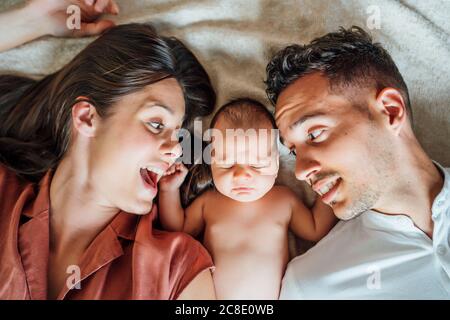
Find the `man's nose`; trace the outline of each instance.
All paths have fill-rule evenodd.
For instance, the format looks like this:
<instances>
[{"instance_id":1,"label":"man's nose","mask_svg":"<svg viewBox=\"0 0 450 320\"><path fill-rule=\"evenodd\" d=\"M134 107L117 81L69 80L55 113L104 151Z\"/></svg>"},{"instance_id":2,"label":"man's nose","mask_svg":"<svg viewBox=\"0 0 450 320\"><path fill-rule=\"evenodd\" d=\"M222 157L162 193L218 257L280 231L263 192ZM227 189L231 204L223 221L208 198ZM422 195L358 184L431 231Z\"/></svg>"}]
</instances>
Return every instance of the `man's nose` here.
<instances>
[{"instance_id":1,"label":"man's nose","mask_svg":"<svg viewBox=\"0 0 450 320\"><path fill-rule=\"evenodd\" d=\"M245 166L237 165L236 165L233 172L233 177L235 180L244 179L250 179L252 176L250 172Z\"/></svg>"},{"instance_id":2,"label":"man's nose","mask_svg":"<svg viewBox=\"0 0 450 320\"><path fill-rule=\"evenodd\" d=\"M296 162L295 175L298 180L300 180L305 181L310 180L321 170L321 166L319 162L318 161L303 157L297 155Z\"/></svg>"}]
</instances>

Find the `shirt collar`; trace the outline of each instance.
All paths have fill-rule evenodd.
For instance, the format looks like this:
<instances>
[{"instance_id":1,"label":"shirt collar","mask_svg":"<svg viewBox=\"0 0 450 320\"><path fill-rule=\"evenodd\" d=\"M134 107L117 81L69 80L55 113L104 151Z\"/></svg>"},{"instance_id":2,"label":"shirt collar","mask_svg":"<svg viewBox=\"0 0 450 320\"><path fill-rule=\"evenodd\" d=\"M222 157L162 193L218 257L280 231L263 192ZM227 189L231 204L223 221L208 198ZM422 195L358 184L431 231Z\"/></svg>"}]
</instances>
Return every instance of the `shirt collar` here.
<instances>
[{"instance_id":1,"label":"shirt collar","mask_svg":"<svg viewBox=\"0 0 450 320\"><path fill-rule=\"evenodd\" d=\"M417 231L411 218L405 215L400 214L398 215L394 215L382 214L373 210L369 210L361 215L362 220L365 225L385 229L390 229L394 228L399 230L408 231ZM432 210L432 217L434 218L444 211L450 208L450 176L449 169L445 169L437 162L433 161L439 172L444 177L444 183L440 192L433 201Z\"/></svg>"},{"instance_id":2,"label":"shirt collar","mask_svg":"<svg viewBox=\"0 0 450 320\"><path fill-rule=\"evenodd\" d=\"M49 211L50 203L50 195L49 197L50 190L50 186L51 180L53 176L53 170L49 170L41 180L37 186L31 183L25 188L29 188L36 195L35 199L30 207L25 208L22 214L29 218L34 218L43 213Z\"/></svg>"},{"instance_id":3,"label":"shirt collar","mask_svg":"<svg viewBox=\"0 0 450 320\"><path fill-rule=\"evenodd\" d=\"M44 213L48 213L50 206L50 186L53 175L53 170L49 170L38 184L37 189L33 190L37 186L33 184L29 184L26 188L31 188L35 194L37 193L35 200L32 205L24 210L22 214L29 218L34 218ZM139 216L121 211L115 216L110 225L115 232L117 236L129 240L134 240L137 226L139 220Z\"/></svg>"},{"instance_id":4,"label":"shirt collar","mask_svg":"<svg viewBox=\"0 0 450 320\"><path fill-rule=\"evenodd\" d=\"M117 236L129 240L134 240L136 232L139 219L139 215L124 212L120 212L113 220L110 225L115 232Z\"/></svg>"},{"instance_id":5,"label":"shirt collar","mask_svg":"<svg viewBox=\"0 0 450 320\"><path fill-rule=\"evenodd\" d=\"M433 201L432 210L433 217L434 217L444 210L446 210L450 208L450 176L449 169L447 169L443 168L440 164L434 161L433 162L443 177L444 181L443 186L440 192Z\"/></svg>"}]
</instances>

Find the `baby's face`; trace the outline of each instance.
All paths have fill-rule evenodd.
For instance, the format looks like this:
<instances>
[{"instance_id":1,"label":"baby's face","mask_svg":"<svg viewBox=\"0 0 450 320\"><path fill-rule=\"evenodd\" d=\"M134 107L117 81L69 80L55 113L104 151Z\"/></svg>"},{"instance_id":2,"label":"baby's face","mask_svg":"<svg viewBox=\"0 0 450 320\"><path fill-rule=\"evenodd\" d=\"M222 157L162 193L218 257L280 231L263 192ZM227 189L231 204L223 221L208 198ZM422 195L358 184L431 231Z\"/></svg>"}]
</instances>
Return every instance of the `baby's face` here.
<instances>
[{"instance_id":1,"label":"baby's face","mask_svg":"<svg viewBox=\"0 0 450 320\"><path fill-rule=\"evenodd\" d=\"M212 145L213 149L211 167L214 184L217 190L224 195L237 201L244 202L248 202L257 200L264 196L273 186L278 173L278 159L279 155L276 146L276 137L270 126L264 127L260 129L230 129L230 127L218 120L215 129L223 138L214 137Z\"/></svg>"}]
</instances>

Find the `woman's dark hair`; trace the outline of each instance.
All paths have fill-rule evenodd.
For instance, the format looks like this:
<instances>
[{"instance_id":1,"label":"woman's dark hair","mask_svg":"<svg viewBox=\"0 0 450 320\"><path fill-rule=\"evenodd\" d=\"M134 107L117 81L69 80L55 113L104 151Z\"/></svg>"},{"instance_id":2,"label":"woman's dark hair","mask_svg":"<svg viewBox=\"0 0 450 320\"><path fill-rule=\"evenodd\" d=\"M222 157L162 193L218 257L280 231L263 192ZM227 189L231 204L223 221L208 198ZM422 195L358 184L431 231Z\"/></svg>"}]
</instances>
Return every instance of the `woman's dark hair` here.
<instances>
[{"instance_id":1,"label":"woman's dark hair","mask_svg":"<svg viewBox=\"0 0 450 320\"><path fill-rule=\"evenodd\" d=\"M213 117L210 124L210 129L214 128L217 123L220 119L224 119L236 128L245 128L256 127L265 122L271 125L272 129L276 129L275 121L271 112L260 102L250 98L244 97L231 100L219 108ZM188 206L194 199L207 190L214 187L211 169L209 165L202 159L189 159L193 165L189 167L189 172L181 188L182 200L183 206ZM203 150L207 147L206 143L202 141Z\"/></svg>"},{"instance_id":2,"label":"woman's dark hair","mask_svg":"<svg viewBox=\"0 0 450 320\"><path fill-rule=\"evenodd\" d=\"M111 113L113 105L124 96L138 91L149 85L168 78L175 78L181 87L185 98L185 114L184 127L190 128L193 119L211 114L214 109L216 96L207 73L191 51L175 38L159 36L152 26L143 24L126 24L110 29L80 52L72 61L58 71L38 81L11 75L0 76L0 164L4 165L26 180L38 181L48 169L55 168L68 149L70 143L71 123L71 109L79 97L84 97L94 105L99 116L108 117Z\"/></svg>"},{"instance_id":3,"label":"woman's dark hair","mask_svg":"<svg viewBox=\"0 0 450 320\"><path fill-rule=\"evenodd\" d=\"M285 88L296 80L306 75L316 72L323 73L330 82L331 90L337 89L345 92L352 88L375 88L379 90L388 87L396 88L402 94L409 116L412 117L409 95L405 82L389 53L378 43L374 43L370 35L359 27L355 26L348 29L340 28L337 32L333 32L312 40L310 44L302 45L291 45L278 52L267 65L266 93L270 101L275 105L279 95Z\"/></svg>"}]
</instances>

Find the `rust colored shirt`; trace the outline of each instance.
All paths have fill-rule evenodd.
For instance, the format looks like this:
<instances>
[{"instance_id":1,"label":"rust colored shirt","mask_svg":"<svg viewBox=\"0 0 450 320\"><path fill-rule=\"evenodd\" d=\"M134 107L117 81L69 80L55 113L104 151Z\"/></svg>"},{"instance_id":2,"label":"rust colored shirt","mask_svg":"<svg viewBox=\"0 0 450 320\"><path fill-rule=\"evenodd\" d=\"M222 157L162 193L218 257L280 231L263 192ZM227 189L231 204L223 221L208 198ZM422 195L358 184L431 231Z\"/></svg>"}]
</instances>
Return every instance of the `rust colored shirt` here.
<instances>
[{"instance_id":1,"label":"rust colored shirt","mask_svg":"<svg viewBox=\"0 0 450 320\"><path fill-rule=\"evenodd\" d=\"M152 225L155 215L139 216L120 212L108 226L95 238L82 257L80 267L81 282L72 281L73 286L64 288L60 293L58 299L176 299L185 287L201 272L212 267L212 261L210 256L201 244L186 234L177 232L166 232L155 229ZM47 299L47 286L49 250L49 191L52 173L48 172L38 185L29 183L21 183L14 173L0 165L0 299ZM76 276L76 272L68 273L68 277Z\"/></svg>"}]
</instances>

